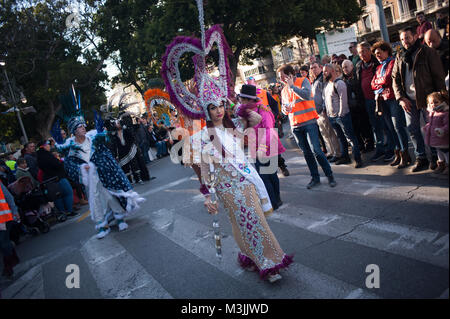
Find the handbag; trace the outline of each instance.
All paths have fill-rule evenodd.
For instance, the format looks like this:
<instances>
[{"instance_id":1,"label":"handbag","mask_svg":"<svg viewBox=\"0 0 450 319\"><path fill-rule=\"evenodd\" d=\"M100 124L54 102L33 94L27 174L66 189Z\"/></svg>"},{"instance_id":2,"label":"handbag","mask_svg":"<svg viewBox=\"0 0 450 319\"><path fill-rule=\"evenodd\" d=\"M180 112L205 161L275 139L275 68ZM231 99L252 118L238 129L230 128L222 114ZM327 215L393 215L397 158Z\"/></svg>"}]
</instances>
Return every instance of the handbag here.
<instances>
[{"instance_id":1,"label":"handbag","mask_svg":"<svg viewBox=\"0 0 450 319\"><path fill-rule=\"evenodd\" d=\"M41 188L48 201L52 202L61 197L62 196L62 192L61 188L59 184L59 179L56 177L49 180L45 181L41 183Z\"/></svg>"},{"instance_id":2,"label":"handbag","mask_svg":"<svg viewBox=\"0 0 450 319\"><path fill-rule=\"evenodd\" d=\"M384 102L381 96L381 94L376 94L375 97L376 106L375 107L375 112L378 116L382 116L383 112L383 104Z\"/></svg>"}]
</instances>

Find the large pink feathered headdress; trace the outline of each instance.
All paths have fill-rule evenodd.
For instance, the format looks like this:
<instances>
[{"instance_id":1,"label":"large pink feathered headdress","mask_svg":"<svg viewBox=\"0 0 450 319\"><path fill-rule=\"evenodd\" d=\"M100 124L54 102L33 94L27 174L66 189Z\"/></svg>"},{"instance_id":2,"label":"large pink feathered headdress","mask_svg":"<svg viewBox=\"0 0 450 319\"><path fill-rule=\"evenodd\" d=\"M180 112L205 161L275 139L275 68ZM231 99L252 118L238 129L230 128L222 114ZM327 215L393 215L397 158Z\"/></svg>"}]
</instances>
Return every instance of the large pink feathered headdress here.
<instances>
[{"instance_id":1,"label":"large pink feathered headdress","mask_svg":"<svg viewBox=\"0 0 450 319\"><path fill-rule=\"evenodd\" d=\"M199 12L199 18L202 36L201 40L193 37L177 36L167 48L165 54L162 59L162 65L161 74L172 101L185 115L194 119L203 118L210 120L207 108L210 104L218 106L232 94L233 90L231 86L230 71L227 56L233 53L232 52L219 25L214 25L205 32L203 13L203 5L202 0L196 0ZM194 94L188 90L182 81L180 76L179 63L181 56L186 53L194 53L193 61L195 66L195 74L194 79L198 93ZM214 44L216 44L219 52L219 78L214 78L208 74L206 64L206 57L211 50Z\"/></svg>"}]
</instances>

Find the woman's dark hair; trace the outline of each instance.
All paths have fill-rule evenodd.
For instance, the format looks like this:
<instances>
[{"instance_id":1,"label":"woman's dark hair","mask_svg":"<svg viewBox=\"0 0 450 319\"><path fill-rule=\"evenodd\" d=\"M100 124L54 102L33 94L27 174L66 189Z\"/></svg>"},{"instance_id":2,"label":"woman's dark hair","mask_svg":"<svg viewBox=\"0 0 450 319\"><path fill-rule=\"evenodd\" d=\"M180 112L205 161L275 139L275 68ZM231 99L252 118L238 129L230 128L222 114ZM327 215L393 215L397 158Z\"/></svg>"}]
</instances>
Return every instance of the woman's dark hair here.
<instances>
[{"instance_id":1,"label":"woman's dark hair","mask_svg":"<svg viewBox=\"0 0 450 319\"><path fill-rule=\"evenodd\" d=\"M386 52L387 51L389 56L392 56L393 52L392 48L390 44L384 41L378 41L372 46L371 50L374 55L377 49L379 49Z\"/></svg>"}]
</instances>

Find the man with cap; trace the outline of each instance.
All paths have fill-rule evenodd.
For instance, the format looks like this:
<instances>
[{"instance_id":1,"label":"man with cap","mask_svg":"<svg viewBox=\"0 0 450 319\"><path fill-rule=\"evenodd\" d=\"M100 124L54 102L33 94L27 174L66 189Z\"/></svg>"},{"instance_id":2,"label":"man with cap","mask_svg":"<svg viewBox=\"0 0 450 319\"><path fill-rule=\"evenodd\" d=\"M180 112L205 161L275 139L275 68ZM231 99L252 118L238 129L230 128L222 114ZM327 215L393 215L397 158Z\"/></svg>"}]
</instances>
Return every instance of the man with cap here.
<instances>
[{"instance_id":1,"label":"man with cap","mask_svg":"<svg viewBox=\"0 0 450 319\"><path fill-rule=\"evenodd\" d=\"M269 92L259 87L253 77L249 77L247 84L250 85L255 86L256 88L257 97L260 99L260 103L270 108L275 119L279 116L279 112L278 103L272 96ZM279 154L278 160L278 164L281 171L284 176L289 176L290 174L288 170L283 157ZM283 129L277 126L278 121L275 121L275 128L279 130L279 129Z\"/></svg>"},{"instance_id":2,"label":"man with cap","mask_svg":"<svg viewBox=\"0 0 450 319\"><path fill-rule=\"evenodd\" d=\"M263 104L257 96L257 90L256 86L250 85L243 85L238 98L242 105L249 105L248 108L258 113L262 118L261 122L255 126L253 131L250 131L249 140L249 145L251 157L256 159L255 167L264 183L274 210L278 209L282 204L280 196L280 189L279 180L277 174L277 166L271 167L270 165L273 161L277 161L280 154L286 152L279 139L277 131L274 129L275 125L275 119L273 114L268 106Z\"/></svg>"}]
</instances>

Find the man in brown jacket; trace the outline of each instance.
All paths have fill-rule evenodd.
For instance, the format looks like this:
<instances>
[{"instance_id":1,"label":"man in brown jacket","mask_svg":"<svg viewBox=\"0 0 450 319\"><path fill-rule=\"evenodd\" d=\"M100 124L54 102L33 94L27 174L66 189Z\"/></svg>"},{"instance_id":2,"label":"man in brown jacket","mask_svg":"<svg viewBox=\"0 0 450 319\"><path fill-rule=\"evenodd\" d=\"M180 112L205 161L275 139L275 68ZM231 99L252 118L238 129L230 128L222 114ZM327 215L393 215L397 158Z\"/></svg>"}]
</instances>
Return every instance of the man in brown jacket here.
<instances>
[{"instance_id":1,"label":"man in brown jacket","mask_svg":"<svg viewBox=\"0 0 450 319\"><path fill-rule=\"evenodd\" d=\"M416 163L411 172L417 172L429 168L434 170L437 166L437 158L435 149L431 147L432 160L430 165L426 155L425 145L420 125L420 117L423 116L425 122L428 122L427 105L426 98L428 94L445 89L445 85L443 67L440 58L436 51L422 44L413 27L408 27L400 31L400 39L404 48L397 55L392 73L394 94L400 105L404 109L408 128L415 149Z\"/></svg>"}]
</instances>

